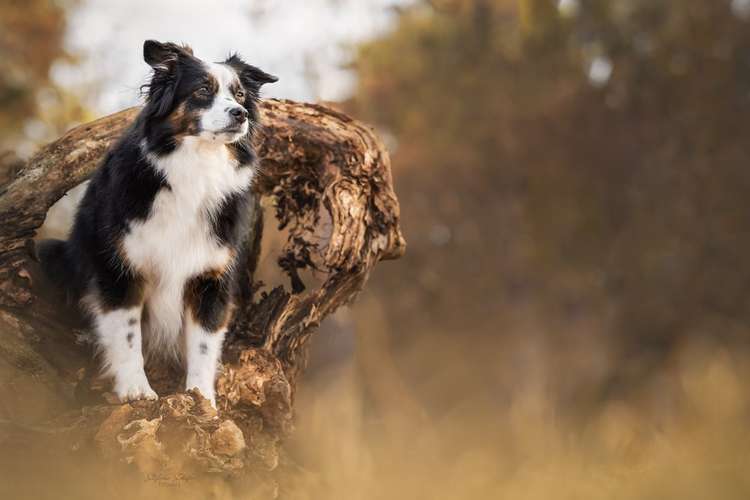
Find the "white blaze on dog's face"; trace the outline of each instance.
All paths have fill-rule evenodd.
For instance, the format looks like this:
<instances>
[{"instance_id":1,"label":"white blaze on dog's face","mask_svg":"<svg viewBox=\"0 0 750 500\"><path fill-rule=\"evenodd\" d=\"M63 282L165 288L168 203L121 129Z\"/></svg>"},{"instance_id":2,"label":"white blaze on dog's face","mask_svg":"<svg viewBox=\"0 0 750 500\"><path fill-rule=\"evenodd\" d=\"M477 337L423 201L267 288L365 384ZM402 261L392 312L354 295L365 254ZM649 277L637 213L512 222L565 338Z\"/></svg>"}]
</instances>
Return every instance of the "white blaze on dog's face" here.
<instances>
[{"instance_id":1,"label":"white blaze on dog's face","mask_svg":"<svg viewBox=\"0 0 750 500\"><path fill-rule=\"evenodd\" d=\"M149 152L159 155L170 154L187 137L197 137L206 141L226 144L238 142L249 133L258 120L258 99L261 85L277 81L275 77L245 62L236 53L220 63L210 63L197 58L189 47L149 40L144 43L144 60L155 70L149 84L144 118Z\"/></svg>"},{"instance_id":2,"label":"white blaze on dog's face","mask_svg":"<svg viewBox=\"0 0 750 500\"><path fill-rule=\"evenodd\" d=\"M200 122L200 136L204 138L224 142L232 142L247 134L249 126L248 112L243 105L246 97L246 91L243 87L236 72L227 65L219 63L206 63L206 68L211 80L208 91L212 92L212 100L209 107L201 111Z\"/></svg>"}]
</instances>

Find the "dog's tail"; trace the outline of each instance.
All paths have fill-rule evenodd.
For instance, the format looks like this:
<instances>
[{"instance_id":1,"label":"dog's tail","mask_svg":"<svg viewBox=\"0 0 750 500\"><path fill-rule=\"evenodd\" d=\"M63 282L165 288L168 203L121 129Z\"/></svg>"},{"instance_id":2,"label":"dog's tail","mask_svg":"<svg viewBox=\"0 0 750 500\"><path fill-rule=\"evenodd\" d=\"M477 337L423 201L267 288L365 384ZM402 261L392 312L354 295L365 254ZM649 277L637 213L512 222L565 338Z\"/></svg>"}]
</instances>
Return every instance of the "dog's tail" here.
<instances>
[{"instance_id":1,"label":"dog's tail","mask_svg":"<svg viewBox=\"0 0 750 500\"><path fill-rule=\"evenodd\" d=\"M71 256L68 243L64 241L56 239L48 239L40 241L36 245L36 254L46 278L56 287L65 290L68 295L76 294L78 280L75 263Z\"/></svg>"}]
</instances>

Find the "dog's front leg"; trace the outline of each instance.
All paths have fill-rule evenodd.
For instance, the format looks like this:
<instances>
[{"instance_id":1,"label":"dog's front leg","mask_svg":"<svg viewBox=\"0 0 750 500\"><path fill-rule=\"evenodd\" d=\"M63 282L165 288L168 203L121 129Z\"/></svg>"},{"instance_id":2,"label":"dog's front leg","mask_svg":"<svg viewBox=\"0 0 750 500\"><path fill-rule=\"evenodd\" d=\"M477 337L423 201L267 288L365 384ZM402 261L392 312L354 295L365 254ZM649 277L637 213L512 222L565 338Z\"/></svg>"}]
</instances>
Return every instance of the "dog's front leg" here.
<instances>
[{"instance_id":1,"label":"dog's front leg","mask_svg":"<svg viewBox=\"0 0 750 500\"><path fill-rule=\"evenodd\" d=\"M121 307L109 310L99 306L94 315L98 344L103 356L104 371L114 378L114 391L121 400L152 399L157 399L157 395L148 382L144 369L144 360L142 350L141 318L142 306Z\"/></svg>"},{"instance_id":2,"label":"dog's front leg","mask_svg":"<svg viewBox=\"0 0 750 500\"><path fill-rule=\"evenodd\" d=\"M143 290L141 280L123 266L115 257L98 261L96 268L96 276L87 295L83 297L83 302L93 315L98 347L103 357L103 366L105 373L114 377L114 391L121 400L150 399L158 399L157 393L151 388L145 373L142 346L141 319L143 307Z\"/></svg>"},{"instance_id":3,"label":"dog's front leg","mask_svg":"<svg viewBox=\"0 0 750 500\"><path fill-rule=\"evenodd\" d=\"M97 315L96 320L99 342L103 351L105 371L114 377L114 391L121 400L152 399L157 399L157 395L150 385L145 374L142 347L141 316L142 306L131 307L133 308L117 309Z\"/></svg>"},{"instance_id":4,"label":"dog's front leg","mask_svg":"<svg viewBox=\"0 0 750 500\"><path fill-rule=\"evenodd\" d=\"M230 293L227 283L229 276L212 273L207 273L192 279L187 288L186 299L185 324L185 356L187 368L186 379L186 390L196 389L215 406L215 382L218 365L221 358L223 342L231 314Z\"/></svg>"}]
</instances>

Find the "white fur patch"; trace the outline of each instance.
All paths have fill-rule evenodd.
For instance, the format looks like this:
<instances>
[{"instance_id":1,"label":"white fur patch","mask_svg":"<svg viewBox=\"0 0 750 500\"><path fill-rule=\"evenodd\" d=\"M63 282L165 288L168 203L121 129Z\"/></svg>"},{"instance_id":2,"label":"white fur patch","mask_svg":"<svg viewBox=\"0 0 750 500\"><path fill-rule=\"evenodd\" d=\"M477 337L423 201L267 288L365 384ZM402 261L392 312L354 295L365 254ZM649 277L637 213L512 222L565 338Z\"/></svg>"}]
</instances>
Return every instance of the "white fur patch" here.
<instances>
[{"instance_id":1,"label":"white fur patch","mask_svg":"<svg viewBox=\"0 0 750 500\"><path fill-rule=\"evenodd\" d=\"M192 317L188 317L185 324L186 374L186 390L197 389L215 406L215 379L219 360L221 356L223 340L225 335L225 329L218 332L209 332L196 323Z\"/></svg>"},{"instance_id":2,"label":"white fur patch","mask_svg":"<svg viewBox=\"0 0 750 500\"><path fill-rule=\"evenodd\" d=\"M142 351L141 328L141 306L129 309L120 309L108 312L99 312L95 316L98 344L103 356L103 365L105 373L114 377L114 391L121 400L146 399L156 399L157 395L150 386L144 370L144 360Z\"/></svg>"},{"instance_id":3,"label":"white fur patch","mask_svg":"<svg viewBox=\"0 0 750 500\"><path fill-rule=\"evenodd\" d=\"M150 162L164 174L171 188L162 190L156 195L149 219L131 224L129 232L123 240L123 250L128 261L146 280L145 296L147 315L144 331L147 352L159 352L177 357L179 353L179 336L182 329L184 309L183 297L185 284L190 279L209 270L227 268L232 258L231 250L219 244L212 232L211 217L216 215L224 198L229 194L249 189L254 171L250 168L239 168L224 144L187 136L172 154L158 158L149 154Z\"/></svg>"},{"instance_id":4,"label":"white fur patch","mask_svg":"<svg viewBox=\"0 0 750 500\"><path fill-rule=\"evenodd\" d=\"M219 86L217 94L215 96L211 107L202 113L200 122L202 131L201 134L205 138L209 138L218 139L217 133L233 124L233 122L229 113L230 109L240 107L230 86L234 83L239 83L238 75L230 68L224 64L214 63L207 63L207 70L216 80ZM221 135L232 135L226 142L231 142L246 134L248 130L249 124L245 120L239 132L232 134L218 134Z\"/></svg>"}]
</instances>

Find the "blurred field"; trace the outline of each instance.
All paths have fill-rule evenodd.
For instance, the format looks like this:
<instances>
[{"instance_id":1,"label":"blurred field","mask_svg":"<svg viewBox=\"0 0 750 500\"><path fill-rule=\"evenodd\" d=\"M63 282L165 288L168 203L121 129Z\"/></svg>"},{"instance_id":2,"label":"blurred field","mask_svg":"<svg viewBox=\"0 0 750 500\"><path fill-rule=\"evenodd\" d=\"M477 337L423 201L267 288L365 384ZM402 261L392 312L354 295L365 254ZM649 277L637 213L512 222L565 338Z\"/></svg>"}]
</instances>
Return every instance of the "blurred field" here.
<instances>
[{"instance_id":1,"label":"blurred field","mask_svg":"<svg viewBox=\"0 0 750 500\"><path fill-rule=\"evenodd\" d=\"M582 377L569 365L560 371L517 376L512 389L502 395L484 375L505 370L500 366L477 370L475 364L450 350L400 354L396 357L435 375L406 382L418 395L433 391L442 395L440 412L427 413L392 385L387 369L379 379L356 367L366 363L348 362L326 369L302 386L298 401L298 429L288 448L295 464L285 461L279 476L282 498L297 499L548 499L610 498L615 499L744 499L750 493L746 385L750 356L713 345L690 344L683 346L652 384L629 401L609 401L588 415L562 416L550 389L562 379ZM262 493L250 493L227 486L190 480L179 486L163 486L109 465L81 449L63 462L46 463L43 440L31 448L15 446L4 438L2 481L3 498L66 499L130 498L179 499L269 498ZM367 394L380 393L382 405L375 406Z\"/></svg>"},{"instance_id":2,"label":"blurred field","mask_svg":"<svg viewBox=\"0 0 750 500\"><path fill-rule=\"evenodd\" d=\"M556 396L551 390L562 378L575 379L582 376L572 367L537 375L517 373L515 388L502 397L503 405L497 405L498 391L492 391L492 381L477 374L474 363L454 354L430 352L431 366L421 366L440 379L444 408L439 415L422 415L395 398L373 418L370 407L362 397L362 389L375 383L349 367L328 374L322 381L304 387L300 404L300 423L295 442L309 466L320 473L292 492L290 498L433 499L533 499L562 498L661 499L748 498L748 447L746 379L748 372L747 353L737 356L718 346L686 344L655 377L656 381L629 401L608 401L588 415L563 416L553 402ZM410 381L421 392L435 381Z\"/></svg>"}]
</instances>

